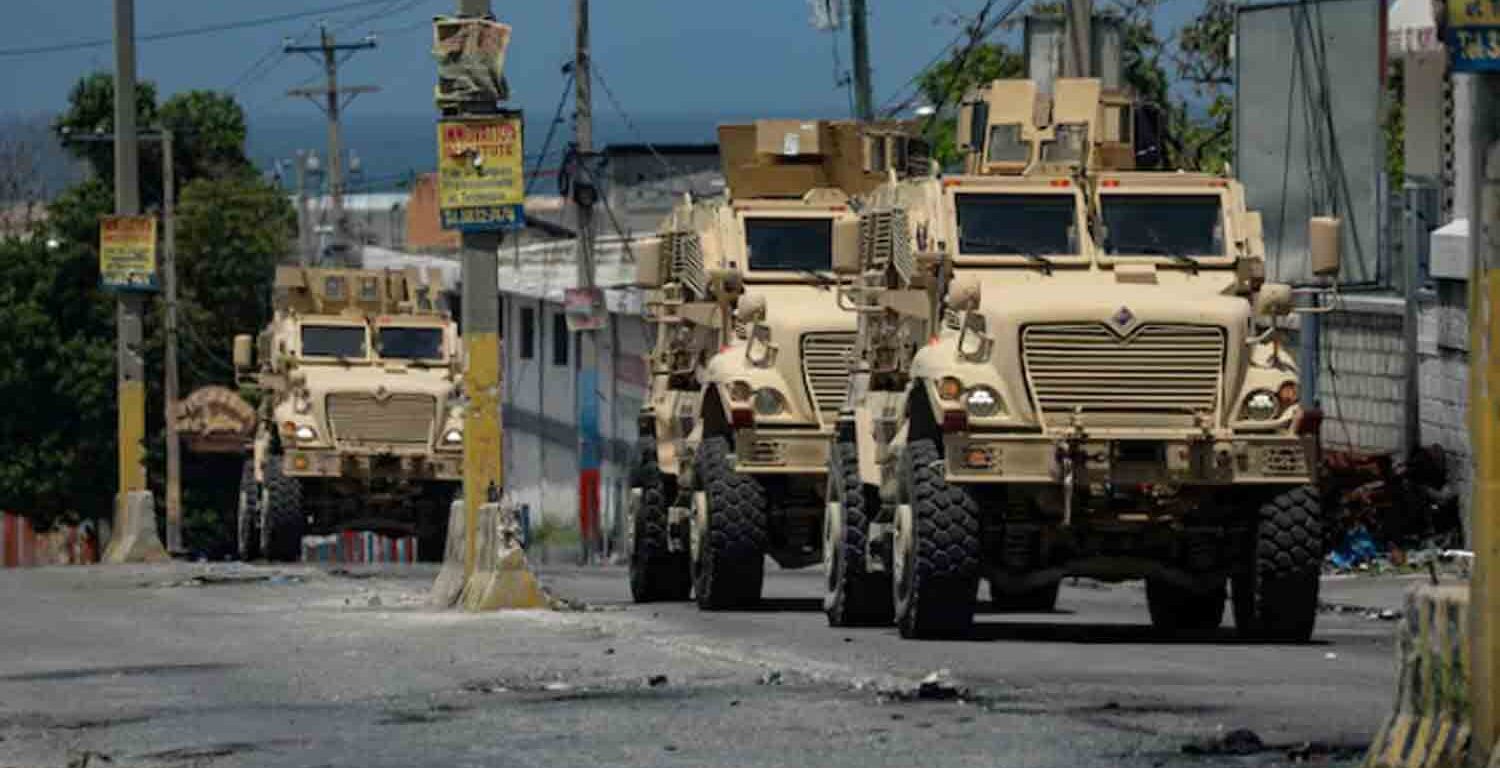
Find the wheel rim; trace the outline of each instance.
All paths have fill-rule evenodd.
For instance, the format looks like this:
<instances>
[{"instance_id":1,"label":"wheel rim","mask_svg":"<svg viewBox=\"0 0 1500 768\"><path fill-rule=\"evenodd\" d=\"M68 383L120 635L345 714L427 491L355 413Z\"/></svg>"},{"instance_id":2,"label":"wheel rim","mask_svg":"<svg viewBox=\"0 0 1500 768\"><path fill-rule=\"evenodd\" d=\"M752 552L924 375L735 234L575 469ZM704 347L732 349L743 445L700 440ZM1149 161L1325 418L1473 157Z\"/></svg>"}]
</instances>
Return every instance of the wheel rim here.
<instances>
[{"instance_id":1,"label":"wheel rim","mask_svg":"<svg viewBox=\"0 0 1500 768\"><path fill-rule=\"evenodd\" d=\"M844 529L842 504L837 501L830 501L826 506L824 528L823 545L824 549L823 564L825 575L827 592L831 595L839 588L839 576L843 561Z\"/></svg>"},{"instance_id":2,"label":"wheel rim","mask_svg":"<svg viewBox=\"0 0 1500 768\"><path fill-rule=\"evenodd\" d=\"M635 528L636 522L639 516L639 508L643 502L644 492L641 488L631 488L626 507L626 518L624 522L625 551L634 563L636 556L636 550L637 538Z\"/></svg>"},{"instance_id":3,"label":"wheel rim","mask_svg":"<svg viewBox=\"0 0 1500 768\"><path fill-rule=\"evenodd\" d=\"M708 505L707 494L702 491L694 492L692 499L693 509L693 519L690 529L690 556L695 564L699 563L704 549L703 544L703 538L707 535L708 517Z\"/></svg>"},{"instance_id":4,"label":"wheel rim","mask_svg":"<svg viewBox=\"0 0 1500 768\"><path fill-rule=\"evenodd\" d=\"M910 505L899 505L896 510L892 559L893 573L893 582L895 586L895 598L898 604L904 605L913 588L913 565L911 561L914 544L912 511Z\"/></svg>"}]
</instances>

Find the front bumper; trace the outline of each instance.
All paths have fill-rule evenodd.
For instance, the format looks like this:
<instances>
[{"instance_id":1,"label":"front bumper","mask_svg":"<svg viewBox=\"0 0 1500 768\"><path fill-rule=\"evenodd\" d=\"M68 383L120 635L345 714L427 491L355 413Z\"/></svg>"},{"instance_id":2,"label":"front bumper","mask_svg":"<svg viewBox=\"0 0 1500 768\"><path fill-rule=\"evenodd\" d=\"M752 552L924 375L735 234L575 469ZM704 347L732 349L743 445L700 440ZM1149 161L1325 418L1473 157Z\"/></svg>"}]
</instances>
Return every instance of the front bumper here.
<instances>
[{"instance_id":1,"label":"front bumper","mask_svg":"<svg viewBox=\"0 0 1500 768\"><path fill-rule=\"evenodd\" d=\"M766 429L744 428L735 432L735 470L743 474L826 474L832 431L814 428Z\"/></svg>"},{"instance_id":2,"label":"front bumper","mask_svg":"<svg viewBox=\"0 0 1500 768\"><path fill-rule=\"evenodd\" d=\"M944 436L946 476L952 482L1053 484L1067 482L1067 457L1072 456L1073 483L1209 485L1268 484L1298 485L1312 482L1317 448L1312 439L1289 435L1172 436L1148 435L1118 435L1072 438L1065 435L992 433L951 433Z\"/></svg>"},{"instance_id":3,"label":"front bumper","mask_svg":"<svg viewBox=\"0 0 1500 768\"><path fill-rule=\"evenodd\" d=\"M314 478L385 479L458 481L462 479L463 463L462 451L399 454L389 453L354 453L335 450L294 449L284 452L282 468L285 475L293 477Z\"/></svg>"}]
</instances>

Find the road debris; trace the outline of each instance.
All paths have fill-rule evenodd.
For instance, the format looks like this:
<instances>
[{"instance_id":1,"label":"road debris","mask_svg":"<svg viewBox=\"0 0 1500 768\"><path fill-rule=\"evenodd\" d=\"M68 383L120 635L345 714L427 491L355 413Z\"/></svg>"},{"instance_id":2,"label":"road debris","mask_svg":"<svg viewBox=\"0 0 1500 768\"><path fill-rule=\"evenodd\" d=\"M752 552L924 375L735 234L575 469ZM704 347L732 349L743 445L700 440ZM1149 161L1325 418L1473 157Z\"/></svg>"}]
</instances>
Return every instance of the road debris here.
<instances>
[{"instance_id":1,"label":"road debris","mask_svg":"<svg viewBox=\"0 0 1500 768\"><path fill-rule=\"evenodd\" d=\"M776 686L781 685L783 681L783 673L779 670L770 670L762 675L759 681L759 685Z\"/></svg>"},{"instance_id":2,"label":"road debris","mask_svg":"<svg viewBox=\"0 0 1500 768\"><path fill-rule=\"evenodd\" d=\"M901 688L887 688L879 690L879 698L882 702L949 701L969 702L974 700L972 691L954 681L948 669L941 669L930 673L915 685Z\"/></svg>"},{"instance_id":3,"label":"road debris","mask_svg":"<svg viewBox=\"0 0 1500 768\"><path fill-rule=\"evenodd\" d=\"M668 683L668 677L664 674L651 675L647 680L648 687L654 688L664 686Z\"/></svg>"},{"instance_id":4,"label":"road debris","mask_svg":"<svg viewBox=\"0 0 1500 768\"><path fill-rule=\"evenodd\" d=\"M1267 748L1259 736L1253 730L1239 728L1216 734L1214 736L1184 744L1181 749L1184 754L1201 755L1249 755L1263 751Z\"/></svg>"}]
</instances>

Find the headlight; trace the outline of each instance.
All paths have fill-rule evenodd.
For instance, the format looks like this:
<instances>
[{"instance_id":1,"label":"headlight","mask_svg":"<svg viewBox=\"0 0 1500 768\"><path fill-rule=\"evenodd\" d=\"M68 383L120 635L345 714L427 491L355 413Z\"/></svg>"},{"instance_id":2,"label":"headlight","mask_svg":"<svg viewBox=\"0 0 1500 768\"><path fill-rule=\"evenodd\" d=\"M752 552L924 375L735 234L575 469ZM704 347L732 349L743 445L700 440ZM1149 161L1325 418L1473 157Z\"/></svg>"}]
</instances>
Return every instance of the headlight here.
<instances>
[{"instance_id":1,"label":"headlight","mask_svg":"<svg viewBox=\"0 0 1500 768\"><path fill-rule=\"evenodd\" d=\"M991 417L1004 412L1004 404L997 391L990 387L982 385L977 385L966 390L963 396L963 402L966 409L971 416L981 418Z\"/></svg>"},{"instance_id":2,"label":"headlight","mask_svg":"<svg viewBox=\"0 0 1500 768\"><path fill-rule=\"evenodd\" d=\"M1258 421L1270 420L1276 417L1280 410L1276 395L1266 390L1258 390L1253 392L1246 398L1243 409L1243 414L1245 418Z\"/></svg>"},{"instance_id":3,"label":"headlight","mask_svg":"<svg viewBox=\"0 0 1500 768\"><path fill-rule=\"evenodd\" d=\"M756 413L761 416L777 416L785 410L786 404L784 396L778 391L772 388L766 387L754 391L753 398L753 406Z\"/></svg>"},{"instance_id":4,"label":"headlight","mask_svg":"<svg viewBox=\"0 0 1500 768\"><path fill-rule=\"evenodd\" d=\"M463 433L461 429L454 428L447 431L443 436L443 443L449 445L460 445L463 441Z\"/></svg>"},{"instance_id":5,"label":"headlight","mask_svg":"<svg viewBox=\"0 0 1500 768\"><path fill-rule=\"evenodd\" d=\"M309 442L317 439L317 432L312 426L302 425L295 428L294 436L297 440L303 442Z\"/></svg>"}]
</instances>

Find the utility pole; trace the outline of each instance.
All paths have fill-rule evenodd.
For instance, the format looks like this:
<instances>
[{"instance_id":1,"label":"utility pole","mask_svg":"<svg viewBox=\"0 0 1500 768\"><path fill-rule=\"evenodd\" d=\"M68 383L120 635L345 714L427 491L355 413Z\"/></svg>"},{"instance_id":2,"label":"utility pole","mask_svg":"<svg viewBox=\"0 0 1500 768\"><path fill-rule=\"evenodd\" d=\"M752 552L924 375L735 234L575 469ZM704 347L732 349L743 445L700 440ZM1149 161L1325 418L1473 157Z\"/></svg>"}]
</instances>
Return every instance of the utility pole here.
<instances>
[{"instance_id":1,"label":"utility pole","mask_svg":"<svg viewBox=\"0 0 1500 768\"><path fill-rule=\"evenodd\" d=\"M1092 14L1092 0L1066 0L1068 32L1072 55L1065 63L1065 72L1067 77L1082 78L1091 76Z\"/></svg>"},{"instance_id":2,"label":"utility pole","mask_svg":"<svg viewBox=\"0 0 1500 768\"><path fill-rule=\"evenodd\" d=\"M175 555L182 551L181 467L181 448L177 425L177 407L179 396L177 341L178 304L175 259L175 193L174 140L172 129L163 127L160 137L163 159L163 194L164 240L162 270L166 304L165 330L166 334L164 395L165 403L166 469L166 544L168 552Z\"/></svg>"},{"instance_id":3,"label":"utility pole","mask_svg":"<svg viewBox=\"0 0 1500 768\"><path fill-rule=\"evenodd\" d=\"M146 397L142 351L142 319L144 300L141 295L127 291L117 293L117 307L118 475L119 491L114 519L114 536L123 536L127 529L127 506L135 494L147 493L144 449ZM134 0L114 0L115 84L114 95L114 136L115 206L117 215L134 216L140 213L139 164L139 144L137 134L135 58Z\"/></svg>"},{"instance_id":4,"label":"utility pole","mask_svg":"<svg viewBox=\"0 0 1500 768\"><path fill-rule=\"evenodd\" d=\"M307 166L311 159L305 150L296 150L297 214L298 238L298 264L304 267L310 266L311 241L309 233L310 225L309 219L306 177L307 173Z\"/></svg>"},{"instance_id":5,"label":"utility pole","mask_svg":"<svg viewBox=\"0 0 1500 768\"><path fill-rule=\"evenodd\" d=\"M850 25L853 56L853 73L856 119L865 122L872 121L874 117L872 75L869 56L868 15L867 0L850 0Z\"/></svg>"},{"instance_id":6,"label":"utility pole","mask_svg":"<svg viewBox=\"0 0 1500 768\"><path fill-rule=\"evenodd\" d=\"M575 0L575 58L574 62L576 121L577 170L573 175L573 195L578 225L577 279L579 288L587 291L592 299L596 288L595 267L595 233L593 209L598 193L592 135L591 62L588 0ZM578 423L579 511L581 558L586 564L599 552L600 445L598 419L598 341L595 330L584 330L578 334L578 372L575 382L575 412Z\"/></svg>"},{"instance_id":7,"label":"utility pole","mask_svg":"<svg viewBox=\"0 0 1500 768\"><path fill-rule=\"evenodd\" d=\"M464 387L470 401L465 414L464 460L465 544L465 578L475 573L478 554L476 534L480 505L497 500L504 486L503 443L499 410L501 381L500 326L498 286L498 250L502 237L500 232L465 232L461 233L462 336L465 347ZM458 17L493 19L490 0L457 0ZM460 116L497 115L500 111L497 99L464 102L459 109Z\"/></svg>"},{"instance_id":8,"label":"utility pole","mask_svg":"<svg viewBox=\"0 0 1500 768\"><path fill-rule=\"evenodd\" d=\"M1479 758L1500 740L1500 411L1500 283L1500 132L1495 125L1500 115L1500 74L1474 73L1460 76L1470 80L1473 95L1469 112L1470 158L1478 171L1472 175L1469 199L1469 253L1472 266L1470 298L1470 413L1474 455L1473 503L1470 510L1475 568L1471 583L1471 691L1474 751Z\"/></svg>"},{"instance_id":9,"label":"utility pole","mask_svg":"<svg viewBox=\"0 0 1500 768\"><path fill-rule=\"evenodd\" d=\"M286 53L305 53L325 68L325 84L321 87L292 89L287 95L306 97L323 110L328 120L328 169L334 236L334 242L343 242L347 233L343 205L344 183L342 161L340 118L342 111L357 95L379 91L378 86L354 86L340 87L338 83L338 69L344 58L341 54L373 49L377 45L372 35L357 43L338 43L325 25L320 25L320 40L317 46L299 46L289 42L283 46Z\"/></svg>"}]
</instances>

